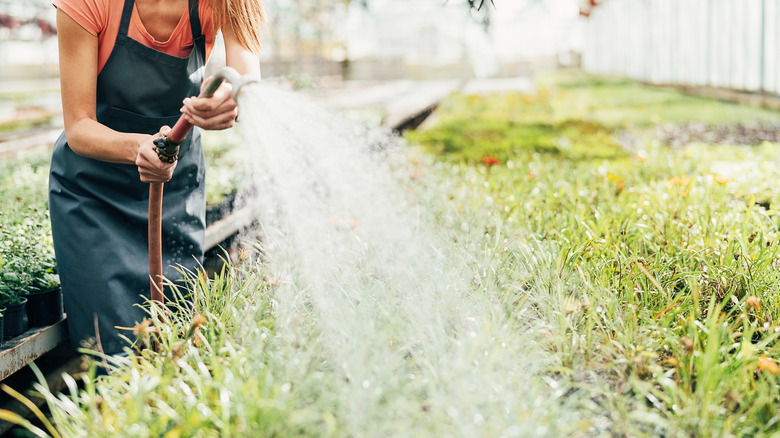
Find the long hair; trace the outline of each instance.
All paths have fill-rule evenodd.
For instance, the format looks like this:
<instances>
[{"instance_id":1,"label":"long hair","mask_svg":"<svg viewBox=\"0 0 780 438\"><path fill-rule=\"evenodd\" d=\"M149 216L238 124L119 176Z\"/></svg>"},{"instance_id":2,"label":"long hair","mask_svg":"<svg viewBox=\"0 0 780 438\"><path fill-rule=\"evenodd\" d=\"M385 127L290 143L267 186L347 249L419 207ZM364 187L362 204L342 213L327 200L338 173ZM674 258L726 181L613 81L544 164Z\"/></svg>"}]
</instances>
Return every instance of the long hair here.
<instances>
[{"instance_id":1,"label":"long hair","mask_svg":"<svg viewBox=\"0 0 780 438\"><path fill-rule=\"evenodd\" d=\"M211 6L213 13L213 22L215 27L220 28L225 23L230 23L234 31L239 42L245 47L256 53L260 51L261 47L261 32L262 27L265 23L266 16L262 0L208 0Z\"/></svg>"}]
</instances>

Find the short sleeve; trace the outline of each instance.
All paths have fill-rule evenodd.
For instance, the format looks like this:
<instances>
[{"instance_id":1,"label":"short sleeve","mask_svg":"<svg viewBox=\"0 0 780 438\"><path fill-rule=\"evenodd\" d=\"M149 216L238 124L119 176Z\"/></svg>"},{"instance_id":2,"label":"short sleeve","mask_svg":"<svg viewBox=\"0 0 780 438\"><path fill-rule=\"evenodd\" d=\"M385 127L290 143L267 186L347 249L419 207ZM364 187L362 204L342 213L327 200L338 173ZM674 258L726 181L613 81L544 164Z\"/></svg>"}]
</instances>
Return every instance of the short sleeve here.
<instances>
[{"instance_id":1,"label":"short sleeve","mask_svg":"<svg viewBox=\"0 0 780 438\"><path fill-rule=\"evenodd\" d=\"M108 27L109 19L109 9L108 0L54 0L53 6L62 11L75 21L91 34L96 36L102 33Z\"/></svg>"}]
</instances>

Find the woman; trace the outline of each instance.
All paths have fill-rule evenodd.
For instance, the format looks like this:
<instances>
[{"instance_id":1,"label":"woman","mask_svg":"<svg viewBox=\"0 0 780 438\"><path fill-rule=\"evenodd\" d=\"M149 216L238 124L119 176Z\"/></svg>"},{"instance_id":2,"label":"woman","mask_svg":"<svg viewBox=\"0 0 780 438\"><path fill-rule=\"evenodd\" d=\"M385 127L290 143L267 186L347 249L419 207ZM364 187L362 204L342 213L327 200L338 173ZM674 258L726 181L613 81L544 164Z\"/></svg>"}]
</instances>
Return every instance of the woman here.
<instances>
[{"instance_id":1,"label":"woman","mask_svg":"<svg viewBox=\"0 0 780 438\"><path fill-rule=\"evenodd\" d=\"M205 129L226 129L234 125L238 107L230 96L231 85L224 83L210 99L196 97L203 82L203 69L218 31L223 33L226 63L242 74L260 75L258 58L260 26L263 20L261 0L233 0L228 12L227 0L56 0L64 131L53 148L49 194L55 253L61 279L71 341L76 347L93 338L107 355L119 352L128 345L121 336L133 336L116 327L132 327L148 316L139 304L149 297L147 233L149 182L164 182L163 229L163 261L166 279L177 280L181 269L195 271L202 260L205 228L204 161L197 128L192 130L180 150L178 163L164 164L153 150L153 140L167 133L182 113L190 123Z\"/></svg>"}]
</instances>

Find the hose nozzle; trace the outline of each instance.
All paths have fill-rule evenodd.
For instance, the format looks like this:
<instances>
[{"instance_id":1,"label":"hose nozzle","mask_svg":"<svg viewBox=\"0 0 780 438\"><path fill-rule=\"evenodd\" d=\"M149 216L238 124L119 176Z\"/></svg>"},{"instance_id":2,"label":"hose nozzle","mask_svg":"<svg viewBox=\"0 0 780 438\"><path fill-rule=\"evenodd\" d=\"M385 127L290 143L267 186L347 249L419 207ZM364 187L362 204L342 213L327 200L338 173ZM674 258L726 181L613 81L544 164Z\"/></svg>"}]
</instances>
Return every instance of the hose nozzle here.
<instances>
[{"instance_id":1,"label":"hose nozzle","mask_svg":"<svg viewBox=\"0 0 780 438\"><path fill-rule=\"evenodd\" d=\"M241 76L235 69L228 66L226 66L219 69L212 77L210 81L201 93L201 97L209 97L214 94L221 84L222 82L226 81L233 85L232 94L232 98L237 102L241 89L247 84L259 82L258 78L248 75Z\"/></svg>"},{"instance_id":2,"label":"hose nozzle","mask_svg":"<svg viewBox=\"0 0 780 438\"><path fill-rule=\"evenodd\" d=\"M185 139L192 126L183 116L178 119L168 136L159 138L155 142L155 150L162 162L172 163L178 159L179 146ZM233 85L231 96L238 103L238 97L242 88L247 84L259 82L259 78L247 75L242 76L234 69L228 66L219 69L211 78L199 95L199 97L211 97L225 80Z\"/></svg>"}]
</instances>

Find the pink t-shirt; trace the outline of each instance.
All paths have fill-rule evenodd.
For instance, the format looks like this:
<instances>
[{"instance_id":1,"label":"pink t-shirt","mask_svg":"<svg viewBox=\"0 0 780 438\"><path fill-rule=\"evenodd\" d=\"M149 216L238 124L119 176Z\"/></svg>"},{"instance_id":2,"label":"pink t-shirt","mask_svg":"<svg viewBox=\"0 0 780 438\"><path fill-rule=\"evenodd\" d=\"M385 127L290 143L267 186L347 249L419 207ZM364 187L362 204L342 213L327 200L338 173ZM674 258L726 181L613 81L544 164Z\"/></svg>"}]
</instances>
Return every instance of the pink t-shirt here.
<instances>
[{"instance_id":1,"label":"pink t-shirt","mask_svg":"<svg viewBox=\"0 0 780 438\"><path fill-rule=\"evenodd\" d=\"M120 25L125 0L54 0L53 5L65 13L91 34L98 37L98 72L102 70L112 51ZM138 15L137 9L134 4L128 31L129 37L147 46L168 54L179 57L185 57L190 54L193 44L188 13L185 11L168 41L157 41L146 30ZM209 56L213 47L215 35L212 31L212 12L207 0L199 0L199 15L201 23L202 32L206 37L206 60Z\"/></svg>"}]
</instances>

